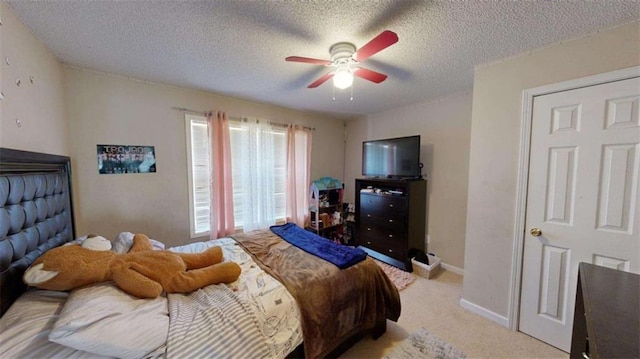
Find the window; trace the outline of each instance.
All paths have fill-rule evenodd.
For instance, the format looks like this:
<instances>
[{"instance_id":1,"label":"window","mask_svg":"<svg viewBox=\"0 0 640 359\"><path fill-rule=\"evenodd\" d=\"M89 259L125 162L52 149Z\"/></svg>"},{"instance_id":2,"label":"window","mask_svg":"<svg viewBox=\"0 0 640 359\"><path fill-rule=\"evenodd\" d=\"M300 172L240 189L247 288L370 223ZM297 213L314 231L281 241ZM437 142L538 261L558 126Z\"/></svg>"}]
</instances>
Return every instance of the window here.
<instances>
[{"instance_id":1,"label":"window","mask_svg":"<svg viewBox=\"0 0 640 359\"><path fill-rule=\"evenodd\" d=\"M279 127L269 127L267 131L253 131L252 124L232 120L229 125L230 130L234 212L235 225L238 230L253 220L250 216L258 216L261 207L252 202L253 196L259 191L269 190L271 203L263 204L274 207L268 213L272 222L284 221L286 214L286 129ZM209 152L206 117L187 114L185 116L187 127L187 138L191 237L207 236L210 228ZM256 179L247 179L248 167L259 170L258 180L263 179L268 175L271 184L264 189Z\"/></svg>"}]
</instances>

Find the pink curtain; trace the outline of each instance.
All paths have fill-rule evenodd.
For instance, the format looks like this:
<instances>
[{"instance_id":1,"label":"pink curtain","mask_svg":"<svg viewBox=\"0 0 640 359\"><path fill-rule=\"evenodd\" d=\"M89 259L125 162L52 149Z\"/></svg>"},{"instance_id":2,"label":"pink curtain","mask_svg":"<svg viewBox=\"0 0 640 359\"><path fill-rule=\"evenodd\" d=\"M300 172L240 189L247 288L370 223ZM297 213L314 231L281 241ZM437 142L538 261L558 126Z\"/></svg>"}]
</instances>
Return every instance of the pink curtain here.
<instances>
[{"instance_id":1,"label":"pink curtain","mask_svg":"<svg viewBox=\"0 0 640 359\"><path fill-rule=\"evenodd\" d=\"M214 239L230 235L234 232L233 197L231 161L229 122L226 113L218 111L215 118L212 113L207 114L208 135L210 151L210 191L211 195L210 216L210 238Z\"/></svg>"},{"instance_id":2,"label":"pink curtain","mask_svg":"<svg viewBox=\"0 0 640 359\"><path fill-rule=\"evenodd\" d=\"M292 222L302 227L306 226L308 219L308 193L310 182L310 171L312 135L311 130L295 125L289 125L287 131L287 171L286 216L287 222Z\"/></svg>"}]
</instances>

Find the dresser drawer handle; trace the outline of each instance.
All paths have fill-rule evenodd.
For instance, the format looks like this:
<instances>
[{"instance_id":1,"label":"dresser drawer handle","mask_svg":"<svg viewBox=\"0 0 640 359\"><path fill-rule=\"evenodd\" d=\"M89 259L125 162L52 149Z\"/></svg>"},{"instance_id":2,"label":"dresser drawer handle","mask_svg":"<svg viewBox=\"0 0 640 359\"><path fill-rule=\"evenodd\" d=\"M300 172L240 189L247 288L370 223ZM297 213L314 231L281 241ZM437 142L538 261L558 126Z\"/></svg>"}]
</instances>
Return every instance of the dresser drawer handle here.
<instances>
[{"instance_id":1,"label":"dresser drawer handle","mask_svg":"<svg viewBox=\"0 0 640 359\"><path fill-rule=\"evenodd\" d=\"M367 214L367 217L370 218L372 216L369 214Z\"/></svg>"},{"instance_id":2,"label":"dresser drawer handle","mask_svg":"<svg viewBox=\"0 0 640 359\"><path fill-rule=\"evenodd\" d=\"M389 207L393 208L395 206L393 204L389 204Z\"/></svg>"},{"instance_id":3,"label":"dresser drawer handle","mask_svg":"<svg viewBox=\"0 0 640 359\"><path fill-rule=\"evenodd\" d=\"M393 235L391 234L387 237L392 238L393 238Z\"/></svg>"},{"instance_id":4,"label":"dresser drawer handle","mask_svg":"<svg viewBox=\"0 0 640 359\"><path fill-rule=\"evenodd\" d=\"M368 242L366 243L370 245L372 243L370 241L366 241Z\"/></svg>"},{"instance_id":5,"label":"dresser drawer handle","mask_svg":"<svg viewBox=\"0 0 640 359\"><path fill-rule=\"evenodd\" d=\"M371 228L369 227L367 227L367 231L371 231Z\"/></svg>"},{"instance_id":6,"label":"dresser drawer handle","mask_svg":"<svg viewBox=\"0 0 640 359\"><path fill-rule=\"evenodd\" d=\"M391 249L390 249L387 251L391 253L394 251Z\"/></svg>"},{"instance_id":7,"label":"dresser drawer handle","mask_svg":"<svg viewBox=\"0 0 640 359\"><path fill-rule=\"evenodd\" d=\"M389 223L393 223L393 220L391 219L390 218Z\"/></svg>"}]
</instances>

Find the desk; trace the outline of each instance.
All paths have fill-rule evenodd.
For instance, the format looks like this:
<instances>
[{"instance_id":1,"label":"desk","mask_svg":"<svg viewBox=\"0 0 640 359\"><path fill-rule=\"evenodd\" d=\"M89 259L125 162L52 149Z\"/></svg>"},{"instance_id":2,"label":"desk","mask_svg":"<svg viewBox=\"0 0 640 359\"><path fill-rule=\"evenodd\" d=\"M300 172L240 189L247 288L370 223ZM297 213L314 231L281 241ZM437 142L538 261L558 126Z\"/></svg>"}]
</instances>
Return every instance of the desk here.
<instances>
[{"instance_id":1,"label":"desk","mask_svg":"<svg viewBox=\"0 0 640 359\"><path fill-rule=\"evenodd\" d=\"M570 358L640 358L640 275L616 270L586 263L579 263L579 269Z\"/></svg>"}]
</instances>

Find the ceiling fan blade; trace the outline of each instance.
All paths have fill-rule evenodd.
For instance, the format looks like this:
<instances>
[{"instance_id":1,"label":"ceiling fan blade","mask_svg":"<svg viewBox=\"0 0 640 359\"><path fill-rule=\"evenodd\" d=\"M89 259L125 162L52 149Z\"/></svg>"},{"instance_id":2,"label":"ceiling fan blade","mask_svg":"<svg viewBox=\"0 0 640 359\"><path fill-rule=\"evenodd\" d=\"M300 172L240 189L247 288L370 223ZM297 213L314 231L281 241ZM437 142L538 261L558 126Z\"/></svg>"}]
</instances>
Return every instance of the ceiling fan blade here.
<instances>
[{"instance_id":1,"label":"ceiling fan blade","mask_svg":"<svg viewBox=\"0 0 640 359\"><path fill-rule=\"evenodd\" d=\"M317 80L308 86L308 88L315 88L319 86L334 76L334 72L329 72L321 77Z\"/></svg>"},{"instance_id":2,"label":"ceiling fan blade","mask_svg":"<svg viewBox=\"0 0 640 359\"><path fill-rule=\"evenodd\" d=\"M330 65L332 62L328 60L315 59L311 58L295 56L290 56L286 58L285 57L285 61L294 62L298 62L314 64L323 65Z\"/></svg>"},{"instance_id":3,"label":"ceiling fan blade","mask_svg":"<svg viewBox=\"0 0 640 359\"><path fill-rule=\"evenodd\" d=\"M353 57L356 61L361 62L373 55L392 45L398 41L398 35L392 31L386 30L356 51Z\"/></svg>"},{"instance_id":4,"label":"ceiling fan blade","mask_svg":"<svg viewBox=\"0 0 640 359\"><path fill-rule=\"evenodd\" d=\"M375 83L380 83L386 79L387 75L378 72L363 68L358 68L354 70L354 75L367 80L371 81Z\"/></svg>"}]
</instances>

